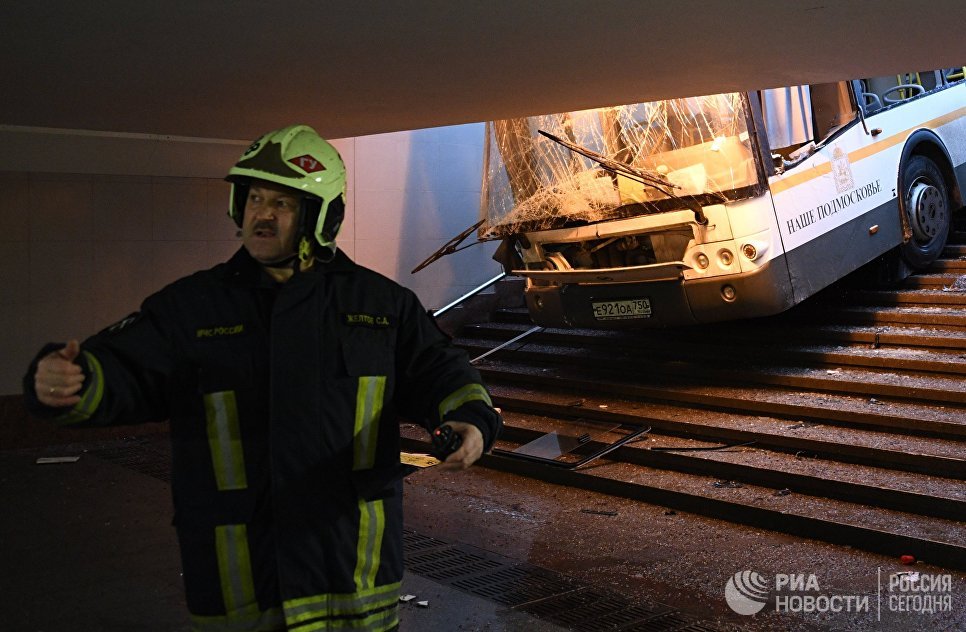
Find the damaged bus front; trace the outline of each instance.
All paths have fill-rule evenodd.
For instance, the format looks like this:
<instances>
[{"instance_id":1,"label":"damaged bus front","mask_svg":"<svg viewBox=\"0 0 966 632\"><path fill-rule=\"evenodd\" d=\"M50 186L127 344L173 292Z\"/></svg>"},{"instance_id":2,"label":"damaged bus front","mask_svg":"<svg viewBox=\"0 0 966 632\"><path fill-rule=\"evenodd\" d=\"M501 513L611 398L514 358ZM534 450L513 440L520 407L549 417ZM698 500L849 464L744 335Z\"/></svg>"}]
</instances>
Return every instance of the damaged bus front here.
<instances>
[{"instance_id":1,"label":"damaged bus front","mask_svg":"<svg viewBox=\"0 0 966 632\"><path fill-rule=\"evenodd\" d=\"M526 300L533 322L546 326L622 327L668 326L756 316L780 312L793 304L774 210L768 192L766 164L772 169L767 143L759 141L761 111L755 94L732 93L491 122L487 124L480 238L504 240L495 256L509 273L526 278Z\"/></svg>"},{"instance_id":2,"label":"damaged bus front","mask_svg":"<svg viewBox=\"0 0 966 632\"><path fill-rule=\"evenodd\" d=\"M966 168L966 67L929 71L665 101L494 122L487 124L479 238L503 240L495 255L508 273L526 278L526 300L533 321L543 326L638 327L679 325L764 316L784 311L868 263L877 262L881 278L898 280L917 270L926 270L945 248L955 213L963 208Z\"/></svg>"}]
</instances>

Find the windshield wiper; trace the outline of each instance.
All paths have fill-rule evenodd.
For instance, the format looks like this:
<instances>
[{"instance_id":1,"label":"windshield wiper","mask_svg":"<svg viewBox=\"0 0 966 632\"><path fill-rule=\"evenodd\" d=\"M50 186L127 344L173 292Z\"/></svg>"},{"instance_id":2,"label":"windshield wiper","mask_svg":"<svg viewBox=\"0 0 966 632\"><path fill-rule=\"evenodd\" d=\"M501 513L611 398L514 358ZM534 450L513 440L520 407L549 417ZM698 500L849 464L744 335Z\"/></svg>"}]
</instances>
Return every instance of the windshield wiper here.
<instances>
[{"instance_id":1,"label":"windshield wiper","mask_svg":"<svg viewBox=\"0 0 966 632\"><path fill-rule=\"evenodd\" d=\"M701 206L692 195L689 200L675 194L669 189L681 187L658 175L650 173L627 164L616 161L584 147L563 139L543 130L537 130L540 134L570 150L586 157L601 165L606 170L620 174L642 184L656 189L668 197L679 201L694 213L696 222L700 225L707 225L708 221ZM723 201L725 196L718 195Z\"/></svg>"},{"instance_id":2,"label":"windshield wiper","mask_svg":"<svg viewBox=\"0 0 966 632\"><path fill-rule=\"evenodd\" d=\"M485 218L480 220L471 226L452 238L445 244L422 262L415 268L411 272L412 275L421 270L442 257L459 251L483 242L478 241L459 247L462 242L474 231L480 227L485 221Z\"/></svg>"}]
</instances>

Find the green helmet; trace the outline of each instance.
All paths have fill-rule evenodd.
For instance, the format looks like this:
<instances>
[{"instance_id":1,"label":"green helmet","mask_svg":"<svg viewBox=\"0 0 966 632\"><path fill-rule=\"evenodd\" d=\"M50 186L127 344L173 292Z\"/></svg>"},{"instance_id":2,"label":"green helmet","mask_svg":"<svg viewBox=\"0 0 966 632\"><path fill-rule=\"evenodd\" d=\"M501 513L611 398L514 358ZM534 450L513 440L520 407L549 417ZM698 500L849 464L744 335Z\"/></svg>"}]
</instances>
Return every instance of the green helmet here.
<instances>
[{"instance_id":1,"label":"green helmet","mask_svg":"<svg viewBox=\"0 0 966 632\"><path fill-rule=\"evenodd\" d=\"M328 251L328 259L335 253L335 239L343 220L345 211L346 169L338 151L307 125L293 125L266 134L252 143L230 170L226 179L232 183L230 198L229 214L238 226L242 226L249 186L253 180L263 180L294 189L302 194L296 239L299 257L304 261L313 255L317 246Z\"/></svg>"}]
</instances>

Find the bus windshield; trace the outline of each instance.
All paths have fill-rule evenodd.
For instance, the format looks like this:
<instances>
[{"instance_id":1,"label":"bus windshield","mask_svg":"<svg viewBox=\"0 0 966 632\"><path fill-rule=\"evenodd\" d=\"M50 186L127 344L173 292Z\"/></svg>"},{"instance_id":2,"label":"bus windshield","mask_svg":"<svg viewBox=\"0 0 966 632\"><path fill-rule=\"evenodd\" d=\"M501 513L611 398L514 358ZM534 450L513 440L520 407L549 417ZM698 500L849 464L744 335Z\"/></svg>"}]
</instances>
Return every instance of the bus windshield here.
<instances>
[{"instance_id":1,"label":"bus windshield","mask_svg":"<svg viewBox=\"0 0 966 632\"><path fill-rule=\"evenodd\" d=\"M487 238L505 237L516 232L550 229L681 209L686 198L704 204L749 197L760 182L755 160L757 154L749 141L748 98L740 92L669 100L541 116L487 122L482 208L485 221L480 234ZM607 159L603 163L566 147L541 133L557 137ZM607 162L626 165L643 178L606 168Z\"/></svg>"}]
</instances>

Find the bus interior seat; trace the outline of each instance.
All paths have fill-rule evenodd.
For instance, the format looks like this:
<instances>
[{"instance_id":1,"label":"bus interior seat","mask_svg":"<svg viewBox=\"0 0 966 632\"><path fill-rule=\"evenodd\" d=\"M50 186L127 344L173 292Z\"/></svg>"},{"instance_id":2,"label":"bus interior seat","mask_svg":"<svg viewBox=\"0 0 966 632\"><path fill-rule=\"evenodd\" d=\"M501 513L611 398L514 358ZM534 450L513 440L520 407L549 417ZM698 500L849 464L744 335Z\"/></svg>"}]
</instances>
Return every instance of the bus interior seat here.
<instances>
[{"instance_id":1,"label":"bus interior seat","mask_svg":"<svg viewBox=\"0 0 966 632\"><path fill-rule=\"evenodd\" d=\"M873 92L866 92L864 91L860 93L864 103L860 104L864 107L864 112L868 115L882 108L882 103L879 95Z\"/></svg>"},{"instance_id":2,"label":"bus interior seat","mask_svg":"<svg viewBox=\"0 0 966 632\"><path fill-rule=\"evenodd\" d=\"M881 93L882 100L885 104L889 105L901 102L934 88L939 80L934 72L911 72L896 75L896 84Z\"/></svg>"},{"instance_id":3,"label":"bus interior seat","mask_svg":"<svg viewBox=\"0 0 966 632\"><path fill-rule=\"evenodd\" d=\"M900 102L917 94L922 94L926 90L921 83L920 73L909 73L897 75L874 77L861 80L862 96L866 107L865 114L871 114L879 109Z\"/></svg>"},{"instance_id":4,"label":"bus interior seat","mask_svg":"<svg viewBox=\"0 0 966 632\"><path fill-rule=\"evenodd\" d=\"M912 97L925 92L925 88L920 83L902 83L888 89L882 94L882 98L885 103L889 105L904 101Z\"/></svg>"}]
</instances>

